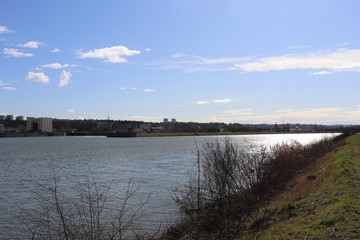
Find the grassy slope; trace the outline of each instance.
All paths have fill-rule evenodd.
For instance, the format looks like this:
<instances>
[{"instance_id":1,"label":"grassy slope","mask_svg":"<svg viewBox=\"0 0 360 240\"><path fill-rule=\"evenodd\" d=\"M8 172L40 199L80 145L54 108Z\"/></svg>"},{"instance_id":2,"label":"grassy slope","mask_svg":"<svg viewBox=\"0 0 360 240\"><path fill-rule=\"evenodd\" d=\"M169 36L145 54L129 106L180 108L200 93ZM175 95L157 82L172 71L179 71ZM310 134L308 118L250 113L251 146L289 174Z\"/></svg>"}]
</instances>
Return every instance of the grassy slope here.
<instances>
[{"instance_id":1,"label":"grassy slope","mask_svg":"<svg viewBox=\"0 0 360 240\"><path fill-rule=\"evenodd\" d=\"M360 134L351 136L347 140L347 144L338 148L330 154L320 159L306 170L295 178L288 186L286 191L280 195L260 211L255 222L249 223L249 232L244 236L238 239L360 239Z\"/></svg>"}]
</instances>

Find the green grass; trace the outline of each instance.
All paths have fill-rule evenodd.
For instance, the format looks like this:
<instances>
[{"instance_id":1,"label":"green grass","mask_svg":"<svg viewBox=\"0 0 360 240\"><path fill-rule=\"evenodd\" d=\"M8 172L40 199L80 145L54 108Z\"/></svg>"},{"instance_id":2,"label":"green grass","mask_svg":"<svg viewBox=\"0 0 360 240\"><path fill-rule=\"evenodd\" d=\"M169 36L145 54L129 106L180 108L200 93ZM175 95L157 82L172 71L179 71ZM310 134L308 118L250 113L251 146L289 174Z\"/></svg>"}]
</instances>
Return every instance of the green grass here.
<instances>
[{"instance_id":1,"label":"green grass","mask_svg":"<svg viewBox=\"0 0 360 240\"><path fill-rule=\"evenodd\" d=\"M296 177L288 186L286 190L266 206L259 211L254 221L248 224L249 232L238 239L360 239L360 135L354 135L347 138L346 145L340 147L328 155L320 159L305 171Z\"/></svg>"}]
</instances>

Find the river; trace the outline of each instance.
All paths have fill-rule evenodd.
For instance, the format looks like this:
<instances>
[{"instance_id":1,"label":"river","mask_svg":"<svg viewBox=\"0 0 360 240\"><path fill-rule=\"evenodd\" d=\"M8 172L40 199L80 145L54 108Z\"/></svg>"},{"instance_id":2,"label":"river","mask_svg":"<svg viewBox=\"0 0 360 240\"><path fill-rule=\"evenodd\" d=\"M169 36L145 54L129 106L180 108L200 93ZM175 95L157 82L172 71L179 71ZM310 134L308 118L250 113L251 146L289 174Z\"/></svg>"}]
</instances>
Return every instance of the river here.
<instances>
[{"instance_id":1,"label":"river","mask_svg":"<svg viewBox=\"0 0 360 240\"><path fill-rule=\"evenodd\" d=\"M46 181L51 178L54 170L57 176L61 177L60 185L70 189L78 181L92 175L99 184L108 185L111 181L115 192L122 193L130 181L140 187L137 197L144 200L150 195L149 199L144 207L143 218L143 224L145 229L156 229L160 223L163 228L169 223L177 219L178 209L172 198L174 189L185 184L188 179L189 173L196 165L195 143L200 147L206 142L220 140L225 136L209 136L205 137L197 136L195 137L170 137L126 138L86 137L39 137L17 138L0 138L0 230L2 234L1 239L16 239L21 238L22 230L16 218L22 208L38 207L32 193L35 181ZM296 140L302 143L309 143L329 134L273 134L269 135L247 135L231 136L229 137L240 144L245 142L270 145L291 140ZM73 193L65 190L69 195Z\"/></svg>"}]
</instances>

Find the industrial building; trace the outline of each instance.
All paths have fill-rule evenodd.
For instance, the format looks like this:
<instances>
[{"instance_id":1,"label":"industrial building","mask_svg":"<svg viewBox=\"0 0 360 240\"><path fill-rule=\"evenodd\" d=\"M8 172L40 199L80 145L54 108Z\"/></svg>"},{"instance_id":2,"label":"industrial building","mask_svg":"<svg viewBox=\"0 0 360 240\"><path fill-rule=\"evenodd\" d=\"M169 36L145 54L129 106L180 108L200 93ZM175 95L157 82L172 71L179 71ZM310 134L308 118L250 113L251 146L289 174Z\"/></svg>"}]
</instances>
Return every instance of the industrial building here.
<instances>
[{"instance_id":1,"label":"industrial building","mask_svg":"<svg viewBox=\"0 0 360 240\"><path fill-rule=\"evenodd\" d=\"M39 118L27 117L26 126L26 131L29 132L41 132L52 133L53 131L53 126L52 119L50 118Z\"/></svg>"}]
</instances>

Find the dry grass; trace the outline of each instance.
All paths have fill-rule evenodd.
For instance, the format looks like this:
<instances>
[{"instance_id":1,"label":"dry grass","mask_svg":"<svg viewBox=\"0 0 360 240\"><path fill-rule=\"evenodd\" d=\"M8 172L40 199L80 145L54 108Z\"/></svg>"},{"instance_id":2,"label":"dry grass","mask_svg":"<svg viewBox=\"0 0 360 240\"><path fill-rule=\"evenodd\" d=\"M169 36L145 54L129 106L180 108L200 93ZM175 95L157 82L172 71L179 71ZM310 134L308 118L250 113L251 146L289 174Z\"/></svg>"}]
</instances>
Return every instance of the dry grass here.
<instances>
[{"instance_id":1,"label":"dry grass","mask_svg":"<svg viewBox=\"0 0 360 240\"><path fill-rule=\"evenodd\" d=\"M214 237L218 239L231 239L244 234L252 239L271 227L274 223L278 223L285 219L292 219L301 214L303 209L306 214L311 213L312 209L301 203L294 203L324 184L337 171L337 167L324 164L328 161L330 151L342 144L344 137L339 137L335 139L324 139L314 144L303 146L296 142L278 145L272 148L271 153L265 153L258 155L254 153L238 152L232 143L207 145L212 147L205 150L205 160L211 160L209 167L204 169L205 173L210 170L211 179L205 177L206 181L201 184L201 191L207 193L207 207L188 212L189 220L182 225L176 227L177 235L170 235L171 240L187 237L184 239L208 239ZM177 200L184 209L193 209L195 204L188 204L196 202L196 185L190 184L188 190ZM321 223L325 225L331 225L337 220L331 219L324 219ZM249 163L255 160L260 162L252 163L254 167L249 167ZM246 182L250 183L247 185L238 184ZM237 165L242 161L244 165ZM296 229L300 232L304 231L300 229ZM239 175L239 178L234 177Z\"/></svg>"},{"instance_id":2,"label":"dry grass","mask_svg":"<svg viewBox=\"0 0 360 240\"><path fill-rule=\"evenodd\" d=\"M359 186L360 182L360 135L354 135L347 139L347 144L338 148L331 153L319 159L311 164L286 185L285 191L280 194L269 203L261 209L255 221L248 223L254 228L246 234L238 239L353 239L360 239L360 190Z\"/></svg>"}]
</instances>

